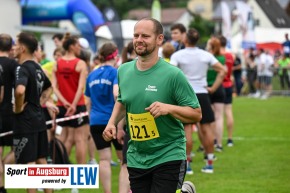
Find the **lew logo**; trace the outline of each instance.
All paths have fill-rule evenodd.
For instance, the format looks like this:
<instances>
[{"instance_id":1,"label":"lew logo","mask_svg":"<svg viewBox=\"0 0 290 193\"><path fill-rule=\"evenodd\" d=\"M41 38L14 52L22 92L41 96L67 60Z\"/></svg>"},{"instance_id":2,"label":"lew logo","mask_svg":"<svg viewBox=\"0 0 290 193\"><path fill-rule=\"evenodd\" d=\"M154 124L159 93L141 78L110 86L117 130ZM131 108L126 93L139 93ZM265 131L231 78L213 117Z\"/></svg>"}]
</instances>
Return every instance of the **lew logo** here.
<instances>
[{"instance_id":1,"label":"lew logo","mask_svg":"<svg viewBox=\"0 0 290 193\"><path fill-rule=\"evenodd\" d=\"M146 89L145 87L145 91L150 91L157 92L157 87L155 86L148 85Z\"/></svg>"}]
</instances>

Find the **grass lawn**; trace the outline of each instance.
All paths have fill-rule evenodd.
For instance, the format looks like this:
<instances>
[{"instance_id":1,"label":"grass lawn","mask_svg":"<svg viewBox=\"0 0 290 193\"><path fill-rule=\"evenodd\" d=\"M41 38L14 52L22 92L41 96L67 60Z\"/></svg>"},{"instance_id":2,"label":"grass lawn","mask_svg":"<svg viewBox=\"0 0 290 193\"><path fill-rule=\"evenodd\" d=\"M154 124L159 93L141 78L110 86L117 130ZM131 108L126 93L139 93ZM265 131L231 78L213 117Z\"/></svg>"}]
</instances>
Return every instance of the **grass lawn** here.
<instances>
[{"instance_id":1,"label":"grass lawn","mask_svg":"<svg viewBox=\"0 0 290 193\"><path fill-rule=\"evenodd\" d=\"M234 99L233 107L235 120L234 143L234 147L230 148L225 145L223 153L216 153L218 159L214 164L214 174L203 174L200 170L204 165L203 157L202 153L196 153L192 163L193 175L187 175L185 179L193 182L196 186L198 193L290 193L290 153L290 97L273 97L267 100L252 99L244 97ZM118 177L119 167L112 167L113 173L112 181L113 189L113 193L118 193ZM81 193L99 193L103 192L101 187L100 189L85 189L78 191ZM193 136L195 141L194 150L196 150L199 144L196 133ZM22 190L9 189L8 193L21 193L26 191ZM54 191L60 193L70 193L70 190ZM74 162L74 156L70 158ZM225 136L224 144L227 142ZM116 157L114 153L114 161Z\"/></svg>"}]
</instances>

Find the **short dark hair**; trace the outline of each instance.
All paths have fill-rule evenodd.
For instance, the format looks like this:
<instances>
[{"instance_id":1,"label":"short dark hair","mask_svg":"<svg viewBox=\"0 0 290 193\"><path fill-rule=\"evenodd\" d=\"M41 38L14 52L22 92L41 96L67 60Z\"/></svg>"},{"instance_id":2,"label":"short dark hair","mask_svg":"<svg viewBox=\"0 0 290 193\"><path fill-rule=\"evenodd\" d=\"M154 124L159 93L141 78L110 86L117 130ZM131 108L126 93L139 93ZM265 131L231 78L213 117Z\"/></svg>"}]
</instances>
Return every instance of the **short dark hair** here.
<instances>
[{"instance_id":1,"label":"short dark hair","mask_svg":"<svg viewBox=\"0 0 290 193\"><path fill-rule=\"evenodd\" d=\"M18 38L18 42L21 44L25 45L25 46L28 50L30 54L33 54L38 48L38 42L36 38L33 34L26 32L22 32L17 36Z\"/></svg>"},{"instance_id":2,"label":"short dark hair","mask_svg":"<svg viewBox=\"0 0 290 193\"><path fill-rule=\"evenodd\" d=\"M6 34L0 34L0 51L6 52L10 51L12 47L13 41L10 35Z\"/></svg>"},{"instance_id":3,"label":"short dark hair","mask_svg":"<svg viewBox=\"0 0 290 193\"><path fill-rule=\"evenodd\" d=\"M181 33L185 33L186 31L186 29L184 25L180 23L175 23L177 24L173 24L170 29L172 31L176 29L178 29Z\"/></svg>"},{"instance_id":4,"label":"short dark hair","mask_svg":"<svg viewBox=\"0 0 290 193\"><path fill-rule=\"evenodd\" d=\"M60 40L62 40L64 35L59 33L55 34L54 34L52 38L54 40L56 38Z\"/></svg>"},{"instance_id":5,"label":"short dark hair","mask_svg":"<svg viewBox=\"0 0 290 193\"><path fill-rule=\"evenodd\" d=\"M138 21L139 22L143 20L148 20L153 22L154 28L155 29L154 33L157 35L163 34L163 27L161 23L157 20L153 18L144 18Z\"/></svg>"},{"instance_id":6,"label":"short dark hair","mask_svg":"<svg viewBox=\"0 0 290 193\"><path fill-rule=\"evenodd\" d=\"M218 36L217 36L220 42L221 46L222 47L226 47L227 43L227 40L224 36L220 35Z\"/></svg>"},{"instance_id":7,"label":"short dark hair","mask_svg":"<svg viewBox=\"0 0 290 193\"><path fill-rule=\"evenodd\" d=\"M198 42L200 35L199 37L199 32L195 29L194 28L190 28L190 30L189 28L186 34L187 39L189 44L192 45L196 45L197 41Z\"/></svg>"}]
</instances>

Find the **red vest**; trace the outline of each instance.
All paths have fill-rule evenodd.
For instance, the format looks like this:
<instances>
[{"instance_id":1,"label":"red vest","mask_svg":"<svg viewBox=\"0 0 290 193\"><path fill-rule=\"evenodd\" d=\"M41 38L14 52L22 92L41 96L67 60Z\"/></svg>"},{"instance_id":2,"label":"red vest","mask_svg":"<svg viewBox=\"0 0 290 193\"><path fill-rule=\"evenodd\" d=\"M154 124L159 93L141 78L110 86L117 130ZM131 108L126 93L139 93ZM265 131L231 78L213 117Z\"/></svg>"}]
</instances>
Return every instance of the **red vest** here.
<instances>
[{"instance_id":1,"label":"red vest","mask_svg":"<svg viewBox=\"0 0 290 193\"><path fill-rule=\"evenodd\" d=\"M58 88L60 92L66 100L70 103L74 102L73 101L78 88L80 73L75 70L78 63L80 59L76 58L71 60L65 60L61 58L57 62L57 67L56 76L58 84ZM85 105L84 95L83 94L77 104L78 106L83 105ZM59 106L63 106L62 102L58 99L57 104Z\"/></svg>"},{"instance_id":2,"label":"red vest","mask_svg":"<svg viewBox=\"0 0 290 193\"><path fill-rule=\"evenodd\" d=\"M223 87L226 88L232 87L233 84L231 80L232 69L234 64L234 59L231 53L226 53L224 54L225 58L225 64L227 68L227 70L228 70L226 75L223 81Z\"/></svg>"}]
</instances>

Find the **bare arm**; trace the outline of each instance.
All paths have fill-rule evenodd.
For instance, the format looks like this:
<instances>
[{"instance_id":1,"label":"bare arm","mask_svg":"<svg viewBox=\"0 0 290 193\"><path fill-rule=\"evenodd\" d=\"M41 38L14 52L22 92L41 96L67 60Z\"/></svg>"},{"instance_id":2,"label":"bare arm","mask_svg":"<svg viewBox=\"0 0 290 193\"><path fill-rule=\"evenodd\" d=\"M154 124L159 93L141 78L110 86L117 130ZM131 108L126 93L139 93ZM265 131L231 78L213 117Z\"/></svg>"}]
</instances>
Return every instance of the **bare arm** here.
<instances>
[{"instance_id":1,"label":"bare arm","mask_svg":"<svg viewBox=\"0 0 290 193\"><path fill-rule=\"evenodd\" d=\"M21 113L23 110L25 106L24 101L25 97L25 93L26 87L22 85L18 85L15 90L15 103L14 112L17 113Z\"/></svg>"},{"instance_id":2,"label":"bare arm","mask_svg":"<svg viewBox=\"0 0 290 193\"><path fill-rule=\"evenodd\" d=\"M77 65L76 70L76 71L81 73L80 74L78 85L78 88L73 101L72 104L75 108L76 107L78 102L79 102L80 99L83 94L84 90L84 86L86 83L86 78L88 74L86 63L82 60L80 60Z\"/></svg>"},{"instance_id":3,"label":"bare arm","mask_svg":"<svg viewBox=\"0 0 290 193\"><path fill-rule=\"evenodd\" d=\"M126 116L126 110L123 104L117 101L116 100L115 105L112 114L105 129L103 133L103 138L107 141L109 141L113 139L116 139L116 126L119 122L120 120Z\"/></svg>"},{"instance_id":4,"label":"bare arm","mask_svg":"<svg viewBox=\"0 0 290 193\"><path fill-rule=\"evenodd\" d=\"M201 110L200 108L194 108L187 106L180 106L162 103L160 102L154 102L148 107L144 109L148 111L149 111L155 119L162 115L167 115L169 114L184 123L193 123L198 122L200 121L202 117Z\"/></svg>"},{"instance_id":5,"label":"bare arm","mask_svg":"<svg viewBox=\"0 0 290 193\"><path fill-rule=\"evenodd\" d=\"M220 63L217 63L212 66L213 68L217 73L217 75L215 81L212 86L208 88L209 93L211 93L215 92L222 83L226 73L226 70L224 66Z\"/></svg>"},{"instance_id":6,"label":"bare arm","mask_svg":"<svg viewBox=\"0 0 290 193\"><path fill-rule=\"evenodd\" d=\"M120 121L119 122L117 126L117 139L119 143L123 145L124 143L124 136L125 134L124 127L126 123L126 118L124 118Z\"/></svg>"},{"instance_id":7,"label":"bare arm","mask_svg":"<svg viewBox=\"0 0 290 193\"><path fill-rule=\"evenodd\" d=\"M115 101L116 101L118 94L119 88L118 84L115 84L113 87L113 93Z\"/></svg>"},{"instance_id":8,"label":"bare arm","mask_svg":"<svg viewBox=\"0 0 290 193\"><path fill-rule=\"evenodd\" d=\"M50 87L48 88L42 92L40 99L40 103L42 107L50 98L52 91L52 87Z\"/></svg>"},{"instance_id":9,"label":"bare arm","mask_svg":"<svg viewBox=\"0 0 290 193\"><path fill-rule=\"evenodd\" d=\"M0 103L2 103L4 95L4 86L1 86L0 89Z\"/></svg>"},{"instance_id":10,"label":"bare arm","mask_svg":"<svg viewBox=\"0 0 290 193\"><path fill-rule=\"evenodd\" d=\"M90 114L91 108L91 101L90 97L86 96L86 107L89 114Z\"/></svg>"}]
</instances>

